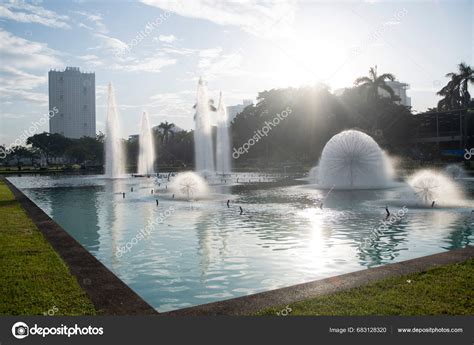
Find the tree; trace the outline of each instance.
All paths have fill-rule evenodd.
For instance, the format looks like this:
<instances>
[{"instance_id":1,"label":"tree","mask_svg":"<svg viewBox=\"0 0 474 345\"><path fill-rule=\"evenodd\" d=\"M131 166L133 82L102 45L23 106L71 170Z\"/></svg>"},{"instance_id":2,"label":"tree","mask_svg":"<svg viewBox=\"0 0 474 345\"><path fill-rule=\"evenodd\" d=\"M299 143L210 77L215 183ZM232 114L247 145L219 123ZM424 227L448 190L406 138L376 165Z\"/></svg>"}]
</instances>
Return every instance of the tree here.
<instances>
[{"instance_id":1,"label":"tree","mask_svg":"<svg viewBox=\"0 0 474 345\"><path fill-rule=\"evenodd\" d=\"M36 165L35 164L35 160L39 158L39 154L40 154L39 150L37 148L29 147L26 152L25 155L25 157L29 158L32 166Z\"/></svg>"},{"instance_id":2,"label":"tree","mask_svg":"<svg viewBox=\"0 0 474 345\"><path fill-rule=\"evenodd\" d=\"M29 153L27 148L22 146L15 146L11 149L11 153L9 154L10 158L16 159L16 165L20 165L21 162L20 162L22 158L27 158L29 157L28 154Z\"/></svg>"},{"instance_id":3,"label":"tree","mask_svg":"<svg viewBox=\"0 0 474 345\"><path fill-rule=\"evenodd\" d=\"M470 105L471 97L468 90L469 84L474 84L474 71L470 66L463 62L458 65L458 73L454 72L447 73L446 77L451 79L442 89L437 92L437 94L443 97L438 103L438 110L449 110L462 108L466 108Z\"/></svg>"},{"instance_id":4,"label":"tree","mask_svg":"<svg viewBox=\"0 0 474 345\"><path fill-rule=\"evenodd\" d=\"M373 101L379 98L379 89L384 90L389 93L391 100L394 101L399 100L399 97L395 95L394 91L390 86L386 84L386 80L395 81L395 76L390 73L385 73L378 76L377 70L377 66L369 68L369 76L360 77L355 80L354 85L361 88L366 90L368 98Z\"/></svg>"},{"instance_id":5,"label":"tree","mask_svg":"<svg viewBox=\"0 0 474 345\"><path fill-rule=\"evenodd\" d=\"M94 162L97 164L102 164L103 160L103 143L97 138L83 137L79 139L71 139L70 144L65 151L66 156L67 156L76 163L81 164L87 162Z\"/></svg>"},{"instance_id":6,"label":"tree","mask_svg":"<svg viewBox=\"0 0 474 345\"><path fill-rule=\"evenodd\" d=\"M44 132L40 134L36 134L32 136L27 139L27 144L32 146L33 148L38 149L45 158L47 163L49 164L49 158L55 157L59 157L63 156L67 149L71 144L71 140L59 134L52 134Z\"/></svg>"},{"instance_id":7,"label":"tree","mask_svg":"<svg viewBox=\"0 0 474 345\"><path fill-rule=\"evenodd\" d=\"M174 133L170 130L174 127L175 127L174 123L168 123L166 120L163 124L163 122L158 125L158 128L162 130L162 142L168 142L170 133Z\"/></svg>"}]
</instances>

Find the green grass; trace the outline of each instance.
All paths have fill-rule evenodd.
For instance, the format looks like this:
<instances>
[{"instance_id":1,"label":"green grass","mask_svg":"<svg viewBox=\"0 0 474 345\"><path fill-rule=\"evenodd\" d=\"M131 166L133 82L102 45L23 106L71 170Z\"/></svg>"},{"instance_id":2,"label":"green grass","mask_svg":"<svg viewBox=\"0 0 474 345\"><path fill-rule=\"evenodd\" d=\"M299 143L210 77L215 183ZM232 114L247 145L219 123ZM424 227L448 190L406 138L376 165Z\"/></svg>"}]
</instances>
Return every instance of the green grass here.
<instances>
[{"instance_id":1,"label":"green grass","mask_svg":"<svg viewBox=\"0 0 474 345\"><path fill-rule=\"evenodd\" d=\"M319 297L288 305L291 311L288 315L301 316L332 315L347 316L388 315L401 315L405 316L422 315L474 315L474 258L462 263L442 266L423 272L400 277L386 279L372 284L329 295ZM258 312L257 315L275 315L287 305Z\"/></svg>"},{"instance_id":2,"label":"green grass","mask_svg":"<svg viewBox=\"0 0 474 345\"><path fill-rule=\"evenodd\" d=\"M57 315L96 315L95 308L65 264L59 256L44 238L20 205L4 182L0 180L0 315L42 315L46 313Z\"/></svg>"}]
</instances>

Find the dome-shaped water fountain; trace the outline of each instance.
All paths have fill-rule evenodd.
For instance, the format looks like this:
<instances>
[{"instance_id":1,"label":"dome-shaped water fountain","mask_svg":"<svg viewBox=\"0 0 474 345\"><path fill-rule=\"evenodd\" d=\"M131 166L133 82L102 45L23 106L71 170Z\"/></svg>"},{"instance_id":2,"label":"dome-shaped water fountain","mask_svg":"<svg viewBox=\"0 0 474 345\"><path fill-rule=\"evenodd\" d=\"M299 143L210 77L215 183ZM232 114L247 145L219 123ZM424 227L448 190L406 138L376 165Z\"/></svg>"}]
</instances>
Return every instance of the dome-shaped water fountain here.
<instances>
[{"instance_id":1,"label":"dome-shaped water fountain","mask_svg":"<svg viewBox=\"0 0 474 345\"><path fill-rule=\"evenodd\" d=\"M429 169L423 169L412 175L407 181L410 187L412 188L415 200L426 206L430 206L434 201L437 206L455 206L463 203L463 195L461 190L456 183L445 174Z\"/></svg>"},{"instance_id":2,"label":"dome-shaped water fountain","mask_svg":"<svg viewBox=\"0 0 474 345\"><path fill-rule=\"evenodd\" d=\"M465 172L463 168L460 166L455 164L451 164L447 166L446 167L444 170L447 175L452 178L455 179L461 178L465 176Z\"/></svg>"},{"instance_id":3,"label":"dome-shaped water fountain","mask_svg":"<svg viewBox=\"0 0 474 345\"><path fill-rule=\"evenodd\" d=\"M390 172L392 171L389 159L372 138L366 134L356 130L346 130L332 137L326 144L323 150L318 167L318 185L323 188L346 189L368 189L385 188L389 187L392 181Z\"/></svg>"},{"instance_id":4,"label":"dome-shaped water fountain","mask_svg":"<svg viewBox=\"0 0 474 345\"><path fill-rule=\"evenodd\" d=\"M209 191L207 182L198 174L193 172L184 172L178 174L172 181L170 185L170 189L177 199L184 199L186 200L207 198Z\"/></svg>"}]
</instances>

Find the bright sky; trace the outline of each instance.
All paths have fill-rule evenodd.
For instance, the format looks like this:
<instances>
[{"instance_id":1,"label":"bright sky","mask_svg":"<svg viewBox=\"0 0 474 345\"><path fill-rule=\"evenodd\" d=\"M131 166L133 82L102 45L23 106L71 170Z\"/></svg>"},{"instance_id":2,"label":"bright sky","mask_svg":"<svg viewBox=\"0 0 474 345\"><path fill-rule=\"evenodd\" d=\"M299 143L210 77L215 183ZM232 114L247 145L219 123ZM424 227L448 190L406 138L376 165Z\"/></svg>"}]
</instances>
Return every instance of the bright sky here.
<instances>
[{"instance_id":1,"label":"bright sky","mask_svg":"<svg viewBox=\"0 0 474 345\"><path fill-rule=\"evenodd\" d=\"M166 120L186 129L193 128L193 107L197 81L200 75L207 79L211 97L217 100L220 90L227 105L239 104L245 98L255 99L259 91L279 87L309 85L324 82L334 89L352 85L355 78L367 74L369 67L377 64L380 72L393 72L399 80L410 84L409 94L414 110L421 111L436 105L438 99L435 93L446 83L445 74L456 69L456 64L462 61L473 64L473 1L417 2L289 1L259 2L200 0L173 1L147 0L140 2L118 1L60 1L2 2L0 8L0 143L9 145L35 121L48 111L47 74L50 69L63 69L67 66L76 66L96 73L97 107L97 129L103 131L106 111L106 85L110 80L114 83L124 136L138 133L141 111L148 110L153 126ZM149 32L139 41L132 41L144 31ZM151 30L146 29L148 23L156 23ZM47 125L38 131L48 130Z\"/></svg>"}]
</instances>

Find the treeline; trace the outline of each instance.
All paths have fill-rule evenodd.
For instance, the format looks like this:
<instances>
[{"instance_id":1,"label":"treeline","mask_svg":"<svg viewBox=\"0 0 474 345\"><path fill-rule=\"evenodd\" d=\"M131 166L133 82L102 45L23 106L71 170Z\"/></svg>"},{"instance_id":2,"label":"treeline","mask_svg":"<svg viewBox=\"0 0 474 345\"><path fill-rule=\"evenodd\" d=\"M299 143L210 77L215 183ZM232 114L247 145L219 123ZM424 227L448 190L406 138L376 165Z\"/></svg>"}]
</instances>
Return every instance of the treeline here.
<instances>
[{"instance_id":1,"label":"treeline","mask_svg":"<svg viewBox=\"0 0 474 345\"><path fill-rule=\"evenodd\" d=\"M357 78L352 88L347 88L341 95L334 95L325 84L309 87L276 89L259 92L256 105L250 105L237 115L231 124L232 149L240 153L234 157L234 166L264 168L272 166L293 165L310 166L316 163L326 142L334 135L345 129L358 129L370 135L387 151L403 155L409 151L408 141L414 128L414 119L410 108L399 104L399 99L387 82L395 80L395 76L389 73L379 74L376 66L369 70L368 75ZM33 165L41 156L48 164L53 159L61 158L71 164L91 165L102 166L104 161L104 136L101 132L96 138L69 139L57 134L41 133L28 138L26 147L20 146L6 150L0 146L0 163L29 159ZM155 128L154 133L158 167L190 167L194 165L194 154L193 131L185 131L177 130L173 123L164 122ZM439 102L439 109L446 110L473 106L468 89L469 85L474 83L474 72L470 66L462 63L458 65L459 72L446 74L450 81L437 93L444 98ZM129 172L137 165L138 153L138 136L133 136L124 142ZM210 111L216 111L211 102Z\"/></svg>"},{"instance_id":2,"label":"treeline","mask_svg":"<svg viewBox=\"0 0 474 345\"><path fill-rule=\"evenodd\" d=\"M78 139L71 139L58 134L45 133L34 135L28 138L24 146L5 147L0 145L0 162L4 165L29 165L33 166L42 164L49 165L79 165L83 167L103 167L105 156L104 149L105 135L101 133L94 138L86 137ZM159 166L186 167L193 164L194 155L193 136L193 131L180 131L175 133L171 129L175 126L166 122L159 125L158 129L154 131L155 152L157 152ZM122 142L127 162L127 170L132 171L137 164L138 154L138 137L132 137Z\"/></svg>"},{"instance_id":3,"label":"treeline","mask_svg":"<svg viewBox=\"0 0 474 345\"><path fill-rule=\"evenodd\" d=\"M248 153L241 155L237 160L238 165L257 164L264 166L286 162L290 164L298 163L310 165L317 161L326 142L334 135L345 129L356 128L371 135L380 145L389 150L402 149L410 134L412 115L409 107L397 104L391 98L381 97L372 98L368 96L366 91L360 87L345 90L343 94L339 96L333 95L325 85L294 89L276 89L259 93L256 105L245 108L243 112L237 115L232 124L232 141L235 148L240 147L255 135L255 131L265 127L276 118L278 114L287 109L291 109L291 113L272 128L268 134L248 149Z\"/></svg>"}]
</instances>

